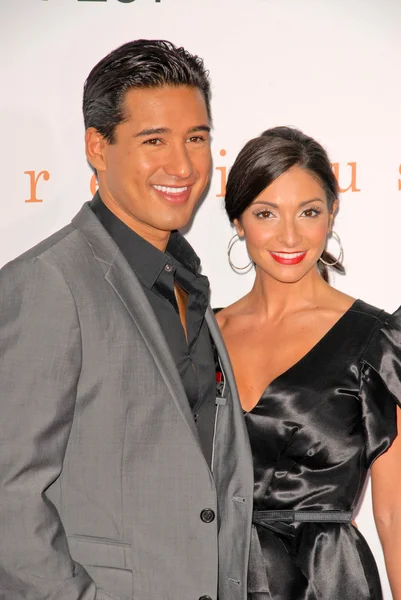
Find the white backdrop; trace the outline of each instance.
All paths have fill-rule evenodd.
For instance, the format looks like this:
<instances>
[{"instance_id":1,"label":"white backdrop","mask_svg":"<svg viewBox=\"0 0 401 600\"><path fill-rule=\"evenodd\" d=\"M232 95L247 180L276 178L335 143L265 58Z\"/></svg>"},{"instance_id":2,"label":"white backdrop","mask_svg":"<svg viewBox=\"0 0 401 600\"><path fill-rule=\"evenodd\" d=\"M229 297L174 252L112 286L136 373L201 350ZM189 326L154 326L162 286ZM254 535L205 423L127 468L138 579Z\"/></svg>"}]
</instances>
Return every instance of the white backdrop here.
<instances>
[{"instance_id":1,"label":"white backdrop","mask_svg":"<svg viewBox=\"0 0 401 600\"><path fill-rule=\"evenodd\" d=\"M212 77L214 126L213 139L214 173L210 190L186 235L199 254L212 285L212 305L223 307L245 293L252 284L253 274L238 276L231 271L226 261L226 247L232 232L221 207L224 175L244 142L272 125L294 125L323 142L338 170L340 186L345 190L335 228L342 238L347 275L333 281L343 291L393 312L401 301L401 280L399 276L401 197L401 82L399 71L401 60L401 0L159 0L0 0L0 106L2 141L0 145L1 184L0 207L0 266L65 224L91 196L90 187L91 173L84 156L81 104L82 84L93 65L112 49L125 42L139 37L168 39L203 57ZM391 599L379 542L373 524L369 488L356 521L370 544L379 565L386 600ZM245 261L245 251L236 259Z\"/></svg>"}]
</instances>

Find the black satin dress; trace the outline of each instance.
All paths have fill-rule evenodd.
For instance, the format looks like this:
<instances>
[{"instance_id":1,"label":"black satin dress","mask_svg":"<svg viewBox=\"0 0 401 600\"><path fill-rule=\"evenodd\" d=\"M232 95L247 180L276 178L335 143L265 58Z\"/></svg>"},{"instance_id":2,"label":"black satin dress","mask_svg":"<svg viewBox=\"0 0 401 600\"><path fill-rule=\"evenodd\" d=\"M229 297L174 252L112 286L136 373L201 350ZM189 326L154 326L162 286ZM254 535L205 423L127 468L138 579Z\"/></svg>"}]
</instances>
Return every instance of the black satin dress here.
<instances>
[{"instance_id":1,"label":"black satin dress","mask_svg":"<svg viewBox=\"0 0 401 600\"><path fill-rule=\"evenodd\" d=\"M249 600L381 600L382 595L378 571L372 554L363 536L350 522L364 486L372 462L389 448L396 435L396 401L401 398L401 308L393 316L357 300L324 337L302 359L272 382L266 389L256 407L245 415L253 455L255 479L254 498L255 515L264 514L271 517L262 525L255 516L252 536L248 586ZM312 514L311 520L304 522L291 522L292 515ZM319 521L316 512L333 516L333 522ZM341 522L335 522L337 514Z\"/></svg>"}]
</instances>

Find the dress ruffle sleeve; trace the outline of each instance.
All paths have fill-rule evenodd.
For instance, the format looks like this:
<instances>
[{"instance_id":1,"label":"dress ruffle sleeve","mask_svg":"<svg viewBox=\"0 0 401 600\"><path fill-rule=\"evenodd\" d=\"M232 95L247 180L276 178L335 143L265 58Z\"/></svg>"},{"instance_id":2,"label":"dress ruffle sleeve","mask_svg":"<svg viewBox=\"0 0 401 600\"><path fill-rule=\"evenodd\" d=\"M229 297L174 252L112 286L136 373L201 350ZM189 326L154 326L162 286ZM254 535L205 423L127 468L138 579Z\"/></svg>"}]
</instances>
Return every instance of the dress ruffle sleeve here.
<instances>
[{"instance_id":1,"label":"dress ruffle sleeve","mask_svg":"<svg viewBox=\"0 0 401 600\"><path fill-rule=\"evenodd\" d=\"M366 455L367 465L370 466L374 460L389 448L397 435L396 414L396 403L401 406L401 306L393 315L382 313L381 320L376 327L361 357L360 386L360 397L362 405L363 420L366 433Z\"/></svg>"}]
</instances>

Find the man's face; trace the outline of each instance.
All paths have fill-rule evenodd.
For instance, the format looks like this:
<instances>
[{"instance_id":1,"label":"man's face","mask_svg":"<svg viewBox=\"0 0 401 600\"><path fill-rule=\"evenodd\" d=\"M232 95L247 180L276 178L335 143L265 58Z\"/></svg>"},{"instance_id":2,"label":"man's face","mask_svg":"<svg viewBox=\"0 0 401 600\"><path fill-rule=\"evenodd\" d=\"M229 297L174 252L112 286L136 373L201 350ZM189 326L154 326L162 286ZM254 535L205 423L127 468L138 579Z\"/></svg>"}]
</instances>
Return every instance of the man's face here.
<instances>
[{"instance_id":1,"label":"man's face","mask_svg":"<svg viewBox=\"0 0 401 600\"><path fill-rule=\"evenodd\" d=\"M163 247L170 231L181 228L188 223L196 205L207 185L211 167L209 122L204 97L199 89L186 86L172 87L166 86L161 88L135 89L127 92L124 103L126 120L115 128L115 142L110 144L101 138L98 147L102 157L100 165L96 164L88 157L97 170L100 194L103 201L117 216L131 228L156 246Z\"/></svg>"}]
</instances>

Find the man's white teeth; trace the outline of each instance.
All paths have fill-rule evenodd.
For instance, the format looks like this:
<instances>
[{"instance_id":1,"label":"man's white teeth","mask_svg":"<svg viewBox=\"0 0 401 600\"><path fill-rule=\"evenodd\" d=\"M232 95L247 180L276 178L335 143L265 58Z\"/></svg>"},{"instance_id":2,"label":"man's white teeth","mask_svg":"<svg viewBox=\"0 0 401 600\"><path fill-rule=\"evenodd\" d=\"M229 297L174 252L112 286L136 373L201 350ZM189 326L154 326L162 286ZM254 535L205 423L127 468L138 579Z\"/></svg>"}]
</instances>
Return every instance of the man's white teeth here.
<instances>
[{"instance_id":1,"label":"man's white teeth","mask_svg":"<svg viewBox=\"0 0 401 600\"><path fill-rule=\"evenodd\" d=\"M300 251L302 252L287 253L277 252L272 252L272 254L285 259L293 259L305 254L305 251Z\"/></svg>"},{"instance_id":2,"label":"man's white teeth","mask_svg":"<svg viewBox=\"0 0 401 600\"><path fill-rule=\"evenodd\" d=\"M165 193L172 194L179 194L185 192L188 188L188 186L182 187L172 187L157 185L152 186L157 190Z\"/></svg>"}]
</instances>

